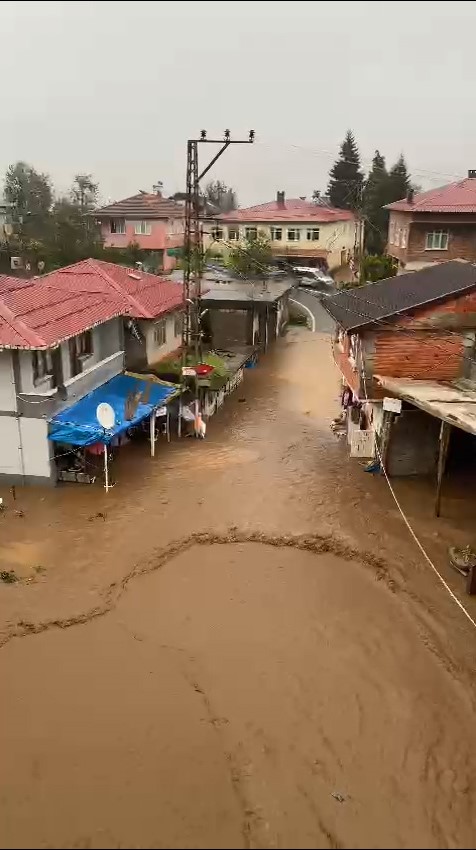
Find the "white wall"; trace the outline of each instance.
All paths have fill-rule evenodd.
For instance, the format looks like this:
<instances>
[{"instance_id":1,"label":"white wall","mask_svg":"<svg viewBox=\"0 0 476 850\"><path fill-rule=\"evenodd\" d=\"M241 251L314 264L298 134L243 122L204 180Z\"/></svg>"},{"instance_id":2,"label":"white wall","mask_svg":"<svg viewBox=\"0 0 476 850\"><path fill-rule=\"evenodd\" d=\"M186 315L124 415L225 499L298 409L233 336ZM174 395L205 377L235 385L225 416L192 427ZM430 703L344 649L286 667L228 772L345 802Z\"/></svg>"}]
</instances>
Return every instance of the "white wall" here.
<instances>
[{"instance_id":1,"label":"white wall","mask_svg":"<svg viewBox=\"0 0 476 850\"><path fill-rule=\"evenodd\" d=\"M48 424L46 420L22 417L19 421L21 439L23 451L23 457L24 475L45 478L51 477L51 464L50 460L51 442L47 440L48 428Z\"/></svg>"},{"instance_id":2,"label":"white wall","mask_svg":"<svg viewBox=\"0 0 476 850\"><path fill-rule=\"evenodd\" d=\"M21 455L19 447L20 443L19 428L18 424L19 420L15 417L5 416L0 416L0 474L11 475L22 475Z\"/></svg>"},{"instance_id":3,"label":"white wall","mask_svg":"<svg viewBox=\"0 0 476 850\"><path fill-rule=\"evenodd\" d=\"M235 225L232 223L221 225L223 232L223 242L212 243L211 236L204 236L205 248L212 246L212 250L220 253L227 254L232 246L239 243L233 242L228 242L228 228L239 229L241 239L245 239L245 227L255 227L269 239L271 238L271 227L278 227L282 229L282 240L270 242L274 252L286 251L291 259L293 253L299 257L299 251L314 249L318 252L328 251L327 260L330 268L339 265L341 260L341 251L352 251L354 247L356 224L352 219L332 222L303 221L295 222L248 222ZM319 228L319 241L307 241L307 228ZM300 241L287 241L287 229L300 229Z\"/></svg>"},{"instance_id":4,"label":"white wall","mask_svg":"<svg viewBox=\"0 0 476 850\"><path fill-rule=\"evenodd\" d=\"M166 315L166 340L165 344L161 346L157 346L154 339L155 323L151 321L142 323L141 329L145 336L146 342L146 347L147 363L152 364L158 362L168 354L175 351L181 344L181 334L175 335L175 317L181 313L176 311Z\"/></svg>"},{"instance_id":5,"label":"white wall","mask_svg":"<svg viewBox=\"0 0 476 850\"><path fill-rule=\"evenodd\" d=\"M0 352L0 411L17 411L17 402L14 377L12 352L5 350Z\"/></svg>"}]
</instances>

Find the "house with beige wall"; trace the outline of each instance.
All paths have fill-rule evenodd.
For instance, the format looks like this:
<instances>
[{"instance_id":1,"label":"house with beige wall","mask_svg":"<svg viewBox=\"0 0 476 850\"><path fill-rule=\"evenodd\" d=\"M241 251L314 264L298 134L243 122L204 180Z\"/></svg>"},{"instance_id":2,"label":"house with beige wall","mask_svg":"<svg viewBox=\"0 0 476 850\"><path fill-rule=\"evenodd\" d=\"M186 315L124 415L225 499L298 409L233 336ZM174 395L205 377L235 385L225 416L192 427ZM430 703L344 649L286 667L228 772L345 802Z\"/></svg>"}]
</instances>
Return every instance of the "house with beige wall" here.
<instances>
[{"instance_id":1,"label":"house with beige wall","mask_svg":"<svg viewBox=\"0 0 476 850\"><path fill-rule=\"evenodd\" d=\"M297 266L320 266L331 270L347 263L353 254L356 238L356 220L353 212L312 203L302 198L287 200L283 191L277 193L275 201L237 210L218 216L215 225L209 228L204 240L206 248L226 256L232 248L260 233L270 240L272 253L275 258Z\"/></svg>"}]
</instances>

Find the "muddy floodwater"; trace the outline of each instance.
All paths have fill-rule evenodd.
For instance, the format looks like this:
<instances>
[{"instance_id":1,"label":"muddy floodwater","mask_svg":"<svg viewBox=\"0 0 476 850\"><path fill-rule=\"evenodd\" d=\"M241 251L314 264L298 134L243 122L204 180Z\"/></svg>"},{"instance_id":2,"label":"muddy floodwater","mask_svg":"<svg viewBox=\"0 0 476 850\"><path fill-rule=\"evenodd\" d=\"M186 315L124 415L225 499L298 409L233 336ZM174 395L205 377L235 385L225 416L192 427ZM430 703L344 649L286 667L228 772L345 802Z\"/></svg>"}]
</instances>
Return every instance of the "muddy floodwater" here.
<instances>
[{"instance_id":1,"label":"muddy floodwater","mask_svg":"<svg viewBox=\"0 0 476 850\"><path fill-rule=\"evenodd\" d=\"M143 445L129 445L115 463L116 486L107 496L101 486L19 491L14 503L8 490L2 493L8 508L0 519L0 569L14 569L21 582L0 586L0 754L0 847L154 848L474 847L476 837L475 657L476 633L417 552L382 478L368 475L330 430L329 423L338 410L339 377L331 361L329 337L294 328L258 366L209 425L206 441L162 443L154 460ZM403 507L438 568L474 616L476 608L446 564L446 544L472 540L474 508L455 485L447 485L442 520L433 520L433 482L395 482Z\"/></svg>"}]
</instances>

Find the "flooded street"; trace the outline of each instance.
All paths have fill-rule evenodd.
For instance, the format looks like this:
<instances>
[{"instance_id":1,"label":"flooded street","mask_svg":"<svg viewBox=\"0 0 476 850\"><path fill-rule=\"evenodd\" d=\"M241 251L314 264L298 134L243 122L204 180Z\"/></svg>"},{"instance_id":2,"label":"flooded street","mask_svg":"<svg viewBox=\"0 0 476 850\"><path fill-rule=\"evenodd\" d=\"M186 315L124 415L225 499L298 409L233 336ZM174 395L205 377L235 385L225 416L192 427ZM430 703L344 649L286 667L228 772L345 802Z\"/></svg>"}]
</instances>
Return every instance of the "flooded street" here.
<instances>
[{"instance_id":1,"label":"flooded street","mask_svg":"<svg viewBox=\"0 0 476 850\"><path fill-rule=\"evenodd\" d=\"M23 581L1 587L0 847L246 847L473 847L476 835L476 752L471 720L475 709L474 631L426 565L405 528L383 478L368 475L328 427L339 408L339 376L332 362L328 336L295 328L257 365L209 425L206 441L185 440L160 444L153 460L144 445L128 445L116 462L114 489L107 496L101 486L19 491L14 504L8 490L1 493L9 507L0 520L2 570L13 569ZM422 542L454 591L463 599L463 584L446 567L446 543L469 541L475 508L448 486L443 520L433 520L433 482L397 481L396 491ZM474 599L463 600L475 617Z\"/></svg>"}]
</instances>

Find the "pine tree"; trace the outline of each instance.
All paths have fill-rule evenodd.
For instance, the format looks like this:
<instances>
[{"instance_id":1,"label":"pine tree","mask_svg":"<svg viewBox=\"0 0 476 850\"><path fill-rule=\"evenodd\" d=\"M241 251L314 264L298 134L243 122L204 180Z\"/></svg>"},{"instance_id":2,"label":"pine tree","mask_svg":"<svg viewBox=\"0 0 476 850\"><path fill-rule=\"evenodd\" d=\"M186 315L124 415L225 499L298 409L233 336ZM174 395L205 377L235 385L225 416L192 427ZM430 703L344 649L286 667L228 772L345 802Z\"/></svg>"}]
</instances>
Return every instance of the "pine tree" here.
<instances>
[{"instance_id":1,"label":"pine tree","mask_svg":"<svg viewBox=\"0 0 476 850\"><path fill-rule=\"evenodd\" d=\"M406 198L412 186L410 177L403 154L401 154L394 166L390 169L388 180L388 187L386 203L393 203L394 201L401 200Z\"/></svg>"},{"instance_id":2,"label":"pine tree","mask_svg":"<svg viewBox=\"0 0 476 850\"><path fill-rule=\"evenodd\" d=\"M363 180L363 176L360 166L360 155L352 131L348 130L344 140L341 145L339 155L330 172L329 186L327 192L332 206L344 209L358 209L361 204L361 196Z\"/></svg>"},{"instance_id":3,"label":"pine tree","mask_svg":"<svg viewBox=\"0 0 476 850\"><path fill-rule=\"evenodd\" d=\"M373 157L372 166L365 184L363 196L363 205L365 220L365 247L368 254L379 255L383 253L386 245L389 213L383 207L388 202L387 198L389 189L389 177L386 167L385 159L377 149Z\"/></svg>"}]
</instances>

